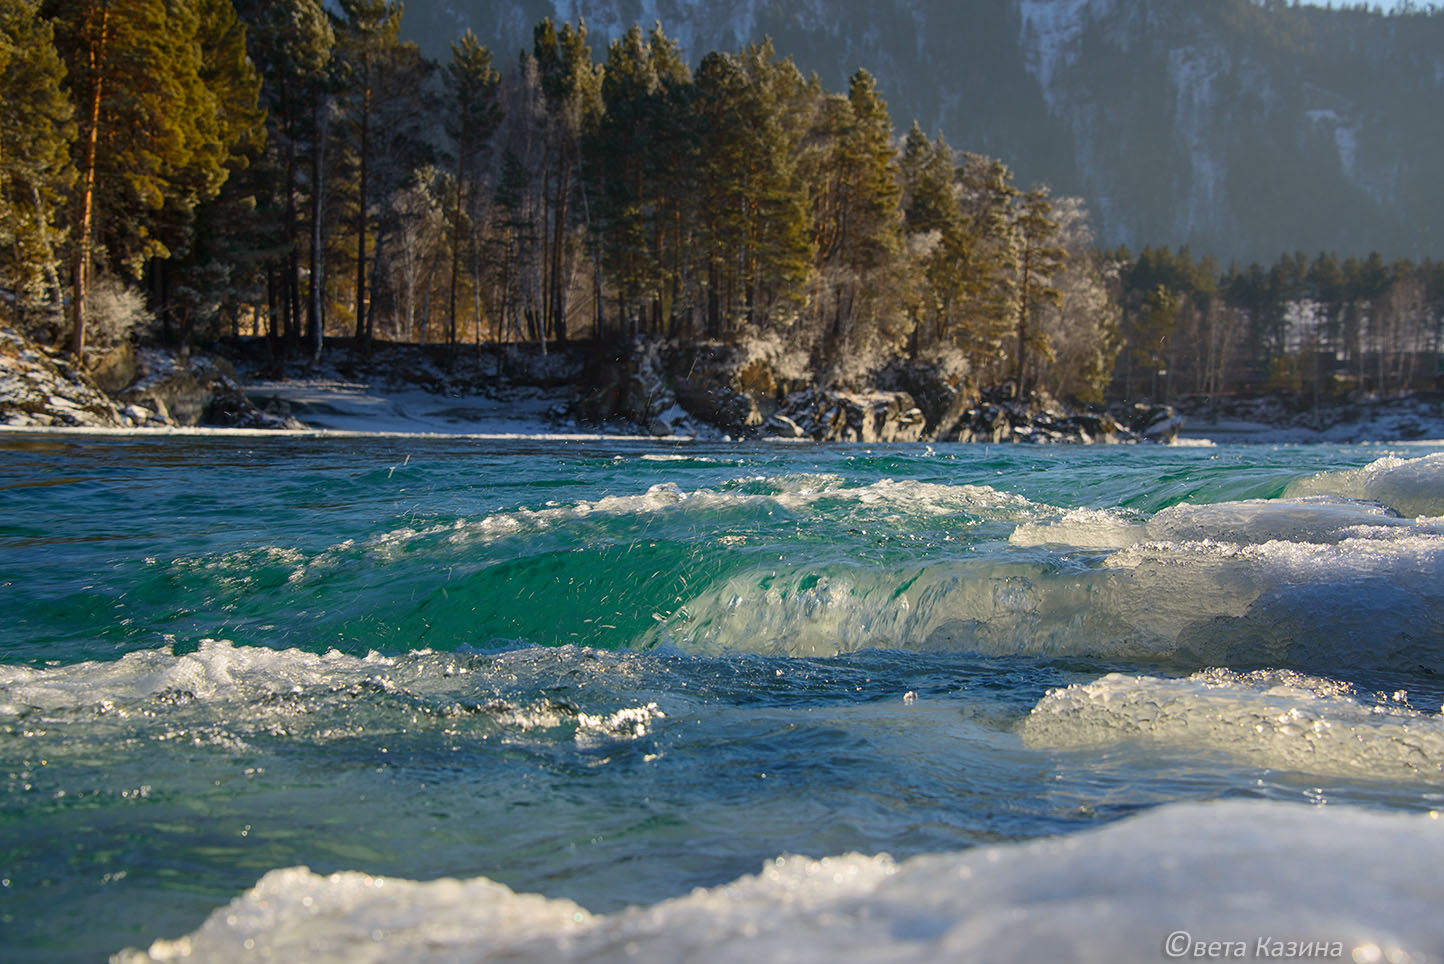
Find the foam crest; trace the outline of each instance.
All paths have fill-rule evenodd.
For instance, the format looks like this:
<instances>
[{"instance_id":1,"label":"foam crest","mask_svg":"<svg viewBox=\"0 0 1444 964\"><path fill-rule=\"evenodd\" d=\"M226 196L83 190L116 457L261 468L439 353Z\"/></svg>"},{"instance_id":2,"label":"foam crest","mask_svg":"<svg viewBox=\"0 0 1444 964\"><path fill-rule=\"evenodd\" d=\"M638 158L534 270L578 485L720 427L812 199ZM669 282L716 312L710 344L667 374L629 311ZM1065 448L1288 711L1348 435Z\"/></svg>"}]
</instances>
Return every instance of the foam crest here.
<instances>
[{"instance_id":1,"label":"foam crest","mask_svg":"<svg viewBox=\"0 0 1444 964\"><path fill-rule=\"evenodd\" d=\"M967 513L1004 519L1028 518L1039 510L1025 497L974 484L953 486L913 481L885 479L860 487L843 487L839 476L796 474L787 476L738 480L730 485L686 491L673 482L657 483L641 494L611 496L569 504L551 503L539 509L521 509L490 515L478 522L460 525L451 539L459 542L474 538L488 539L538 531L592 518L659 517L674 512L716 512L781 509L792 512L806 511L826 501L829 509L840 506L845 510L889 511L904 515L936 517Z\"/></svg>"},{"instance_id":2,"label":"foam crest","mask_svg":"<svg viewBox=\"0 0 1444 964\"><path fill-rule=\"evenodd\" d=\"M1391 509L1377 503L1327 496L1311 496L1276 500L1249 500L1199 505L1185 503L1165 508L1146 521L1120 510L1074 509L1054 518L1020 524L1009 539L1016 546L1059 544L1088 548L1128 548L1144 542L1226 542L1245 545L1279 541L1315 543L1338 542L1367 530L1406 528L1444 533L1444 529L1425 520L1418 522L1402 519Z\"/></svg>"},{"instance_id":3,"label":"foam crest","mask_svg":"<svg viewBox=\"0 0 1444 964\"><path fill-rule=\"evenodd\" d=\"M518 894L486 878L417 882L349 873L320 876L301 868L272 871L188 936L117 954L119 964L183 960L432 961L702 961L786 960L799 962L972 960L1108 962L1157 958L1171 932L1186 931L1189 940L1244 941L1251 955L1260 940L1337 943L1341 959L1428 961L1444 939L1444 881L1436 871L1444 853L1444 827L1436 815L1390 815L1339 807L1235 801L1166 806L1097 830L1058 838L894 861L886 856L782 857L752 876L653 905L597 916L570 901Z\"/></svg>"},{"instance_id":4,"label":"foam crest","mask_svg":"<svg viewBox=\"0 0 1444 964\"><path fill-rule=\"evenodd\" d=\"M546 699L519 706L496 700L484 708L497 723L524 733L537 730L553 730L572 727L574 741L580 746L592 746L610 742L640 739L651 734L657 721L665 719L666 715L654 701L641 706L625 707L612 712L589 713L569 704Z\"/></svg>"},{"instance_id":5,"label":"foam crest","mask_svg":"<svg viewBox=\"0 0 1444 964\"><path fill-rule=\"evenodd\" d=\"M1348 778L1439 781L1444 778L1444 718L1415 711L1399 701L1362 702L1347 685L1324 679L1277 671L1243 674L1215 669L1178 680L1110 674L1094 681L1051 691L1033 708L1020 730L1030 746L1074 749L1133 743L1179 750L1221 752L1253 766Z\"/></svg>"},{"instance_id":6,"label":"foam crest","mask_svg":"<svg viewBox=\"0 0 1444 964\"><path fill-rule=\"evenodd\" d=\"M354 564L358 558L383 567L421 549L468 560L475 547L549 531L565 539L578 530L585 538L611 523L677 524L681 539L694 538L697 524L717 524L717 517L743 515L755 518L778 512L809 515L828 527L844 527L855 522L905 524L912 520L972 523L982 520L1016 521L1036 516L1042 509L1025 498L985 486L940 484L886 479L864 486L846 488L840 475L798 473L779 476L738 479L715 487L687 491L674 482L662 482L636 493L497 512L478 519L458 519L403 526L361 539L347 539L315 552L279 546L248 548L212 556L177 559L169 565L181 574L206 573L231 592L244 593L277 581L299 587Z\"/></svg>"},{"instance_id":7,"label":"foam crest","mask_svg":"<svg viewBox=\"0 0 1444 964\"><path fill-rule=\"evenodd\" d=\"M15 714L25 708L55 710L152 697L164 693L181 693L208 700L289 692L301 688L357 682L395 665L394 660L374 654L359 658L334 651L319 655L297 649L277 650L260 647L238 647L225 640L203 639L195 652L176 656L168 648L131 652L114 661L91 661L45 669L0 665L0 713Z\"/></svg>"},{"instance_id":8,"label":"foam crest","mask_svg":"<svg viewBox=\"0 0 1444 964\"><path fill-rule=\"evenodd\" d=\"M1379 459L1362 468L1335 472L1326 472L1290 483L1286 491L1289 496L1329 494L1376 501L1392 507L1407 516L1444 516L1444 453L1433 453L1416 459L1389 457Z\"/></svg>"}]
</instances>

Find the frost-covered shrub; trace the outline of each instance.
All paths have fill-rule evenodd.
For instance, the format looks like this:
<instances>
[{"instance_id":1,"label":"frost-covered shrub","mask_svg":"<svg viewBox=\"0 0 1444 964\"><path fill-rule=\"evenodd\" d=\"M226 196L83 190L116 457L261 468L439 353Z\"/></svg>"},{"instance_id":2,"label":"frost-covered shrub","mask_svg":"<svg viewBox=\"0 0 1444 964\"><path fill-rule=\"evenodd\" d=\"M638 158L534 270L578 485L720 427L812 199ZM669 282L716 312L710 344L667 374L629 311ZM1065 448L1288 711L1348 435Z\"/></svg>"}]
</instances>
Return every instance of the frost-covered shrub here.
<instances>
[{"instance_id":1,"label":"frost-covered shrub","mask_svg":"<svg viewBox=\"0 0 1444 964\"><path fill-rule=\"evenodd\" d=\"M154 317L147 309L142 294L119 279L102 276L91 285L88 295L86 313L86 342L98 349L112 347L143 333L154 324Z\"/></svg>"},{"instance_id":2,"label":"frost-covered shrub","mask_svg":"<svg viewBox=\"0 0 1444 964\"><path fill-rule=\"evenodd\" d=\"M939 376L950 384L956 386L962 383L972 371L972 365L965 351L954 345L946 343L939 343L922 348L917 357L918 361L935 366Z\"/></svg>"},{"instance_id":3,"label":"frost-covered shrub","mask_svg":"<svg viewBox=\"0 0 1444 964\"><path fill-rule=\"evenodd\" d=\"M737 346L741 356L737 366L739 372L756 371L768 371L776 381L791 382L810 381L812 376L809 366L809 355L807 351L791 343L778 333L770 331L764 332L746 332L738 339Z\"/></svg>"}]
</instances>

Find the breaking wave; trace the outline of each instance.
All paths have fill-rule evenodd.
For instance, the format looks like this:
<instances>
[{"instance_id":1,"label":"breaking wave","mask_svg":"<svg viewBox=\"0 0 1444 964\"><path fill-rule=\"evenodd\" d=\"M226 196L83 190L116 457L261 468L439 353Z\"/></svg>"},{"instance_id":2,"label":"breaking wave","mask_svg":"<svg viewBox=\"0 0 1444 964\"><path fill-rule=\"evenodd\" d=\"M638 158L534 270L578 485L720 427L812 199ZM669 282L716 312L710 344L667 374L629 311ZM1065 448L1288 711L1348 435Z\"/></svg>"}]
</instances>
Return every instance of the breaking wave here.
<instances>
[{"instance_id":1,"label":"breaking wave","mask_svg":"<svg viewBox=\"0 0 1444 964\"><path fill-rule=\"evenodd\" d=\"M164 731L167 738L198 736L208 741L221 734L239 744L259 734L326 741L366 731L455 732L461 727L475 732L553 740L561 735L581 746L645 738L666 715L654 701L626 703L615 693L599 693L593 703L545 697L518 683L553 664L574 678L590 670L598 677L626 675L628 656L563 650L529 650L489 655L417 651L393 658L372 653L360 658L332 650L324 654L233 645L230 641L207 639L192 653L174 654L170 648L132 652L115 661L93 661L42 669L0 664L0 717L62 717L82 713Z\"/></svg>"},{"instance_id":2,"label":"breaking wave","mask_svg":"<svg viewBox=\"0 0 1444 964\"><path fill-rule=\"evenodd\" d=\"M737 573L687 602L648 638L706 652L741 650L794 655L825 655L871 647L964 650L990 655L1091 656L1122 660L1155 660L1199 666L1400 667L1434 666L1444 654L1444 530L1438 520L1404 520L1375 505L1325 496L1291 500L1176 506L1145 520L1121 511L1076 510L1017 525L1007 545L990 552L962 553L904 568L839 563Z\"/></svg>"}]
</instances>

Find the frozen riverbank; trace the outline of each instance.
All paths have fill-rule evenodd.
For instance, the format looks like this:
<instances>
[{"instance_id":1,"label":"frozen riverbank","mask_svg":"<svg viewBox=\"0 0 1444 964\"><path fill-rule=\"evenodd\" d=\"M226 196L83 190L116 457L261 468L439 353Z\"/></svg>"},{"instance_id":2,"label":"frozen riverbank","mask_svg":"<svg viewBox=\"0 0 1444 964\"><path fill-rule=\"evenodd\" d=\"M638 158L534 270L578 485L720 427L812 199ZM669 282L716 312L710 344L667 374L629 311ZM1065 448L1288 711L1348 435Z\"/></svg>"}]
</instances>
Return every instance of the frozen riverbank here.
<instances>
[{"instance_id":1,"label":"frozen riverbank","mask_svg":"<svg viewBox=\"0 0 1444 964\"><path fill-rule=\"evenodd\" d=\"M1435 394L1351 402L1328 402L1317 406L1291 406L1285 398L1227 399L1215 404L1179 405L1185 417L1179 437L1183 439L1207 439L1217 443L1276 444L1356 444L1374 442L1419 442L1444 439L1444 395Z\"/></svg>"},{"instance_id":2,"label":"frozen riverbank","mask_svg":"<svg viewBox=\"0 0 1444 964\"><path fill-rule=\"evenodd\" d=\"M1180 444L1342 444L1444 440L1444 395L1301 406L1280 398L1184 402L1180 418L1167 406L1116 405L1107 413L1078 414L1048 402L1017 402L996 391L978 398L924 377L884 379L890 387L870 394L780 385L760 394L735 380L721 355L699 367L698 360L674 373L653 349L627 358L591 357L581 345L543 353L530 346L442 354L438 347L378 344L364 357L335 344L317 364L306 358L276 361L263 341L227 345L231 359L199 355L184 357L149 349L123 352L125 364L84 372L63 355L0 326L0 429L187 433L229 431L550 438L644 437L722 441L745 438L878 442L977 440L987 442L1174 441Z\"/></svg>"}]
</instances>

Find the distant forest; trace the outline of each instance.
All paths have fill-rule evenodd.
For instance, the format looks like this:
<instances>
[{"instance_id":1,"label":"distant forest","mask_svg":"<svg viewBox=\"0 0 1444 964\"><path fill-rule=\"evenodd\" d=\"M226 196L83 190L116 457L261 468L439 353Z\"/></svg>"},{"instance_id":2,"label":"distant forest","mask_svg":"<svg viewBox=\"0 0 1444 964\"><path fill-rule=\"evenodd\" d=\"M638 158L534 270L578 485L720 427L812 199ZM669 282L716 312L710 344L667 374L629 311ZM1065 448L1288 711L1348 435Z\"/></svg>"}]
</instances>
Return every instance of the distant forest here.
<instances>
[{"instance_id":1,"label":"distant forest","mask_svg":"<svg viewBox=\"0 0 1444 964\"><path fill-rule=\"evenodd\" d=\"M126 338L190 347L228 335L267 336L278 356L317 357L337 335L363 354L376 339L431 343L459 352L490 344L629 343L638 337L761 343L821 384L863 386L875 370L899 358L931 363L978 389L1008 384L1079 402L1257 391L1402 392L1435 383L1444 328L1444 264L1287 253L1274 264L1223 268L1180 249L1098 250L1081 201L1018 185L1002 161L958 150L914 125L899 138L871 75L859 69L844 92L830 92L766 43L703 56L693 70L661 27L630 29L596 59L583 24L537 23L530 50L502 64L468 32L439 64L402 37L400 3L340 0L335 14L318 0L0 0L0 293L19 324L87 360Z\"/></svg>"}]
</instances>

